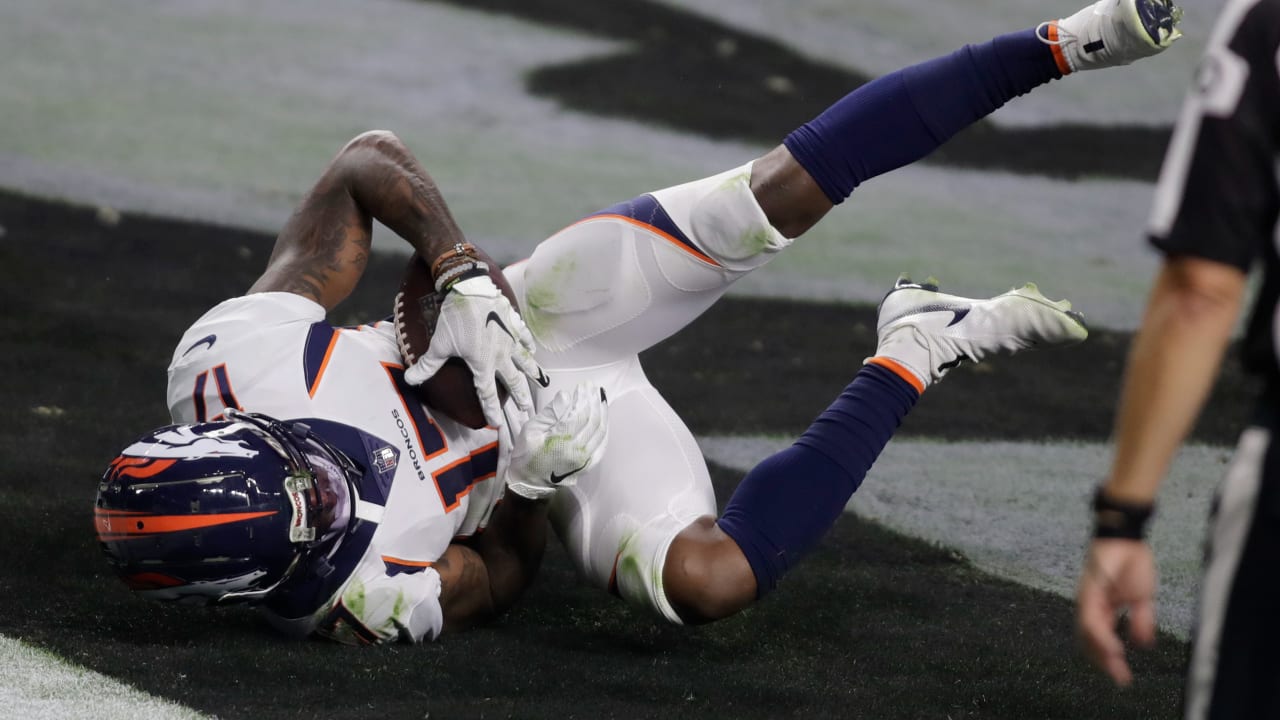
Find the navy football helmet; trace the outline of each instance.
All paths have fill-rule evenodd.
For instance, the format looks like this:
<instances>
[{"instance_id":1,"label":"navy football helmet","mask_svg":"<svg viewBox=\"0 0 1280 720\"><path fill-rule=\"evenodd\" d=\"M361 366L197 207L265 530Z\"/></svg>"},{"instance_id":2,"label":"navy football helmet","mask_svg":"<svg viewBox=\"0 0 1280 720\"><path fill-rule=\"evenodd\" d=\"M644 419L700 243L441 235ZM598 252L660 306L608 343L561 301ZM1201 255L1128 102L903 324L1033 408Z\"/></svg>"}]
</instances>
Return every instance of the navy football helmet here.
<instances>
[{"instance_id":1,"label":"navy football helmet","mask_svg":"<svg viewBox=\"0 0 1280 720\"><path fill-rule=\"evenodd\" d=\"M226 421L168 426L149 433L127 447L108 467L99 485L94 521L104 555L127 585L151 599L187 601L201 604L261 600L309 565L312 557L322 558L347 527L354 505L352 483L361 473L351 460L300 422L282 422L264 415L228 410Z\"/></svg>"}]
</instances>

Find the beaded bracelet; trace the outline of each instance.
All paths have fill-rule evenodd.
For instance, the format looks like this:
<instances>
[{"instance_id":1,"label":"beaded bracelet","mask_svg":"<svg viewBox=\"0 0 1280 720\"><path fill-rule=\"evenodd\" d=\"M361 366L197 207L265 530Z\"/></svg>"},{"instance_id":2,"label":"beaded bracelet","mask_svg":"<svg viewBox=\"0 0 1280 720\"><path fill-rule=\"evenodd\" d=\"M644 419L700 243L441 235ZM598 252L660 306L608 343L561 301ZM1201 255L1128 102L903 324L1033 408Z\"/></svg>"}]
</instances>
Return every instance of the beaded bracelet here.
<instances>
[{"instance_id":1,"label":"beaded bracelet","mask_svg":"<svg viewBox=\"0 0 1280 720\"><path fill-rule=\"evenodd\" d=\"M460 281L476 277L487 276L489 267L487 263L477 260L468 260L464 262L459 262L446 266L435 280L435 287L438 293L445 293Z\"/></svg>"},{"instance_id":2,"label":"beaded bracelet","mask_svg":"<svg viewBox=\"0 0 1280 720\"><path fill-rule=\"evenodd\" d=\"M469 260L477 260L476 249L471 243L457 242L450 249L443 252L433 260L430 268L432 277L438 277L444 265L449 264L454 261Z\"/></svg>"}]
</instances>

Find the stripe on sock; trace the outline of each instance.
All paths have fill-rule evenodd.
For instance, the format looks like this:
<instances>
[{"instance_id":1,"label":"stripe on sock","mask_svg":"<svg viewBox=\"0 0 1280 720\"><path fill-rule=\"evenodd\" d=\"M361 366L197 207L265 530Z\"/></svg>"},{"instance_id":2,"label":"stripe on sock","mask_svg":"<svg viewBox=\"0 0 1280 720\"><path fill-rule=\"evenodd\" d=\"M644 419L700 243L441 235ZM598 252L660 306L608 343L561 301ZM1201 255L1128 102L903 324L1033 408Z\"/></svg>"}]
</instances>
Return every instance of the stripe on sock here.
<instances>
[{"instance_id":1,"label":"stripe on sock","mask_svg":"<svg viewBox=\"0 0 1280 720\"><path fill-rule=\"evenodd\" d=\"M924 392L925 386L921 379L913 372L893 359L882 356L877 356L866 360L867 364L877 365L886 368L908 383L920 394Z\"/></svg>"}]
</instances>

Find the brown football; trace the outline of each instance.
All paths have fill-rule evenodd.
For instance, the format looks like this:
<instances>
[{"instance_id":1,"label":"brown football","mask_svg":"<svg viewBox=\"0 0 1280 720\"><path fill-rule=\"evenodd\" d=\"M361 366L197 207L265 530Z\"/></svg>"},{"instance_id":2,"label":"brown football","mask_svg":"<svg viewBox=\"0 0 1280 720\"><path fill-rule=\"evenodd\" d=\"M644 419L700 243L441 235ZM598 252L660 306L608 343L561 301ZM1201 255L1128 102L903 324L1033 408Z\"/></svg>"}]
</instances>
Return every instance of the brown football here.
<instances>
[{"instance_id":1,"label":"brown football","mask_svg":"<svg viewBox=\"0 0 1280 720\"><path fill-rule=\"evenodd\" d=\"M410 259L402 277L392 314L401 353L408 368L427 352L434 332L444 294L437 293L427 264L415 253ZM472 373L461 359L455 357L448 360L436 374L417 388L420 399L431 408L471 428L481 428L487 425L480 402L475 391ZM489 276L519 311L514 292L497 263L477 247L476 253L489 267ZM499 382L500 399L506 400L506 392Z\"/></svg>"}]
</instances>

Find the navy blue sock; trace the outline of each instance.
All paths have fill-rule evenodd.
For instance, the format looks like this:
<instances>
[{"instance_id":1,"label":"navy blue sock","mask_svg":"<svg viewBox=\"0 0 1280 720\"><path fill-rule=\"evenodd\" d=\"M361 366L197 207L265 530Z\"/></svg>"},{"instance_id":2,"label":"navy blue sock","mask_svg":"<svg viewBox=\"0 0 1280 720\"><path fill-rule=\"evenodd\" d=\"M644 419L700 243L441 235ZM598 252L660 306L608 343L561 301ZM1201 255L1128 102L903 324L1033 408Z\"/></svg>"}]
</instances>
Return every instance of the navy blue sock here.
<instances>
[{"instance_id":1,"label":"navy blue sock","mask_svg":"<svg viewBox=\"0 0 1280 720\"><path fill-rule=\"evenodd\" d=\"M898 426L919 397L914 387L893 372L877 365L864 366L842 393L792 446L771 456L753 468L739 484L717 523L741 547L756 576L758 597L773 589L782 575L829 530Z\"/></svg>"},{"instance_id":2,"label":"navy blue sock","mask_svg":"<svg viewBox=\"0 0 1280 720\"><path fill-rule=\"evenodd\" d=\"M1049 46L1040 41L1033 29L1005 35L980 45L968 45L949 55L906 68L872 81L845 96L813 120L791 133L783 142L791 153L816 181L833 204L840 204L860 182L923 158L962 129L994 111L1009 100L1051 80L1062 77Z\"/></svg>"}]
</instances>

